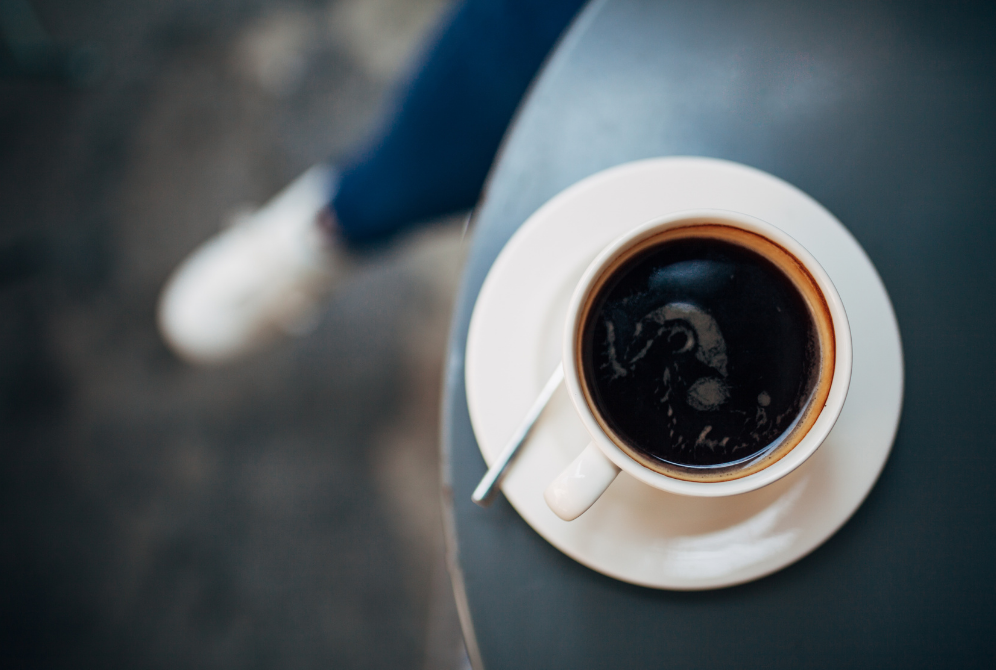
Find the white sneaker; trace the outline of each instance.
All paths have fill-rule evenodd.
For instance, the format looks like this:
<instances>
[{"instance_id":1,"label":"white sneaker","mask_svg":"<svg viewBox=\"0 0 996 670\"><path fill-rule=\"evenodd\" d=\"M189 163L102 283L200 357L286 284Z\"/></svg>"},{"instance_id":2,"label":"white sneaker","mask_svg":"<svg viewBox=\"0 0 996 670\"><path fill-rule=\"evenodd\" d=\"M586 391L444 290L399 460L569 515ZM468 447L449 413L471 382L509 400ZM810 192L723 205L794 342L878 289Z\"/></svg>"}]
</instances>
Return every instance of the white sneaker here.
<instances>
[{"instance_id":1,"label":"white sneaker","mask_svg":"<svg viewBox=\"0 0 996 670\"><path fill-rule=\"evenodd\" d=\"M195 364L222 364L260 350L286 336L307 332L316 321L322 300L348 269L348 257L316 222L329 201L334 175L329 167L320 165L309 169L259 210L241 218L232 226L200 246L175 270L162 291L158 309L158 326L165 340L179 356Z\"/></svg>"}]
</instances>

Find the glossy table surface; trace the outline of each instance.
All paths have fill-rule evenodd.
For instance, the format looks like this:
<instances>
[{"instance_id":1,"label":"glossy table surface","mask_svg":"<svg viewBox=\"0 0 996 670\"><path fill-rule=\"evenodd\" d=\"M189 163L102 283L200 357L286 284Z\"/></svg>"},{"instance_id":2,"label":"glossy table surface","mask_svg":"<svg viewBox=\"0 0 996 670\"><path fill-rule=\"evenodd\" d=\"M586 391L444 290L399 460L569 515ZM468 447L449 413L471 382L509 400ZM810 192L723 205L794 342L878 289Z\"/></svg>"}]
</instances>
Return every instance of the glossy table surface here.
<instances>
[{"instance_id":1,"label":"glossy table surface","mask_svg":"<svg viewBox=\"0 0 996 670\"><path fill-rule=\"evenodd\" d=\"M930 5L903 3L681 2L610 0L591 4L570 29L538 80L504 144L475 217L474 237L453 324L446 377L444 424L444 494L453 577L472 661L486 668L729 667L993 667L996 662L996 407L996 224L996 13L992 4ZM704 592L657 591L625 584L589 570L556 550L532 530L501 497L486 511L470 503L471 492L486 469L470 424L465 396L463 360L469 318L485 275L506 241L532 212L565 187L599 170L634 159L668 155L701 155L734 160L769 172L805 190L839 218L868 252L891 295L903 338L906 378L903 418L892 455L877 485L852 519L817 551L774 575L738 587Z\"/></svg>"}]
</instances>

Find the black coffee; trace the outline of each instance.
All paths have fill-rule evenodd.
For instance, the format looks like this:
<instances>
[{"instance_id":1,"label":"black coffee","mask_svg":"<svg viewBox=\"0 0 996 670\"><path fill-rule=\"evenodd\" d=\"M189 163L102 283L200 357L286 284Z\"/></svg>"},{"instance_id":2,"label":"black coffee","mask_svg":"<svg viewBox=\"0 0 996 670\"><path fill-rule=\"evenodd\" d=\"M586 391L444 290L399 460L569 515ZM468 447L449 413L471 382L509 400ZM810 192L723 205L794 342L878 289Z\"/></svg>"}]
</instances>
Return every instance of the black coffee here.
<instances>
[{"instance_id":1,"label":"black coffee","mask_svg":"<svg viewBox=\"0 0 996 670\"><path fill-rule=\"evenodd\" d=\"M591 402L611 432L645 462L685 472L689 477L738 468L778 449L794 431L817 392L825 360L813 311L796 282L767 257L785 252L764 238L740 231L725 237L724 226L703 226L699 233L651 244L615 268L589 304L581 338L580 361Z\"/></svg>"}]
</instances>

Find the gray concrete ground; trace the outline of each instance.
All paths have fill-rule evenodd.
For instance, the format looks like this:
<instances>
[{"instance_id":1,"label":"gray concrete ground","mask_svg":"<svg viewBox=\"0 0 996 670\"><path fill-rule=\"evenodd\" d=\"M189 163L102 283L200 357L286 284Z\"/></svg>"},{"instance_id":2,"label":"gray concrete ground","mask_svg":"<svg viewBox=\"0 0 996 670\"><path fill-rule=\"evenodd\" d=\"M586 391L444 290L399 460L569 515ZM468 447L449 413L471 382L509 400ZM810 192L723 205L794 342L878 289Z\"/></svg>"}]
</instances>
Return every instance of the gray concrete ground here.
<instances>
[{"instance_id":1,"label":"gray concrete ground","mask_svg":"<svg viewBox=\"0 0 996 670\"><path fill-rule=\"evenodd\" d=\"M442 0L348 0L287 3L226 0L162 0L154 2L38 0L34 4L41 22L60 43L94 42L104 54L104 76L91 86L7 77L0 79L0 515L0 665L7 667L250 668L458 668L465 662L443 558L438 498L438 400L447 322L463 253L462 220L443 221L395 244L335 294L314 334L243 364L216 370L193 369L172 357L153 328L158 289L174 265L236 210L263 201L309 165L328 156L341 156L369 133L420 39L446 7Z\"/></svg>"}]
</instances>

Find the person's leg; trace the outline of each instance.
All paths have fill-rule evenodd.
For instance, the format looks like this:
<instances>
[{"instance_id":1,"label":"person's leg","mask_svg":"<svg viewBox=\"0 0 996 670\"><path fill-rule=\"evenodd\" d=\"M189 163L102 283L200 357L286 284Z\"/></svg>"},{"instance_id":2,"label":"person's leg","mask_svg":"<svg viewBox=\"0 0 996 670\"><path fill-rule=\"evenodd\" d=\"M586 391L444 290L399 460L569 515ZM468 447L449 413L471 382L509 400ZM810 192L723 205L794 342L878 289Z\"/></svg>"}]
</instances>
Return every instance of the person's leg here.
<instances>
[{"instance_id":1,"label":"person's leg","mask_svg":"<svg viewBox=\"0 0 996 670\"><path fill-rule=\"evenodd\" d=\"M582 2L578 0L466 0L454 11L390 118L383 135L366 152L340 170L328 165L314 166L258 210L197 248L175 271L161 293L157 319L165 341L182 357L199 364L228 362L262 349L286 335L303 331L325 297L352 263L349 249L387 237L411 223L473 206L508 122L540 64Z\"/></svg>"},{"instance_id":2,"label":"person's leg","mask_svg":"<svg viewBox=\"0 0 996 670\"><path fill-rule=\"evenodd\" d=\"M585 1L581 0L466 0L456 7L397 104L381 136L367 150L343 168L332 205L341 234L350 244L359 245L384 238L417 221L471 208L476 201L502 137L522 97L553 45Z\"/></svg>"}]
</instances>

